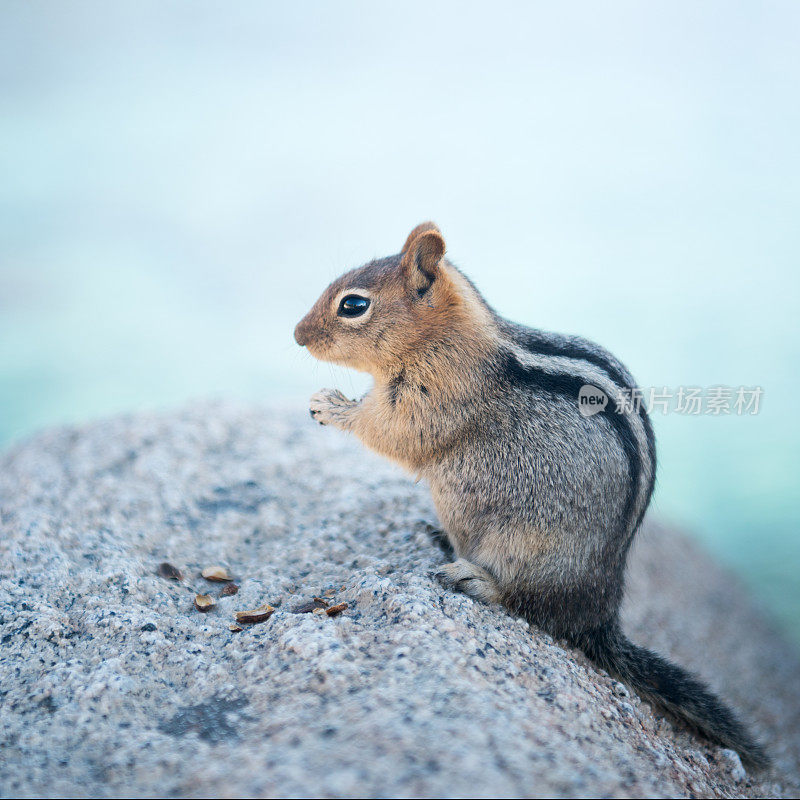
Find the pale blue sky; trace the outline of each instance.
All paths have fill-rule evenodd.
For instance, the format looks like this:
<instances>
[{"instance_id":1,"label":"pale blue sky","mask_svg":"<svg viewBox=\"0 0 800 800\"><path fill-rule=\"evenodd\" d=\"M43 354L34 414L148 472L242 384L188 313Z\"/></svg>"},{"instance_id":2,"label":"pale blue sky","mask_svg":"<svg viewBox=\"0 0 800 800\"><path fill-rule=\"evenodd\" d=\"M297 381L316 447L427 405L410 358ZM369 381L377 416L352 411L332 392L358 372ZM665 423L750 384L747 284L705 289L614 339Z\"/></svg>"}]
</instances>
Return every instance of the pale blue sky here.
<instances>
[{"instance_id":1,"label":"pale blue sky","mask_svg":"<svg viewBox=\"0 0 800 800\"><path fill-rule=\"evenodd\" d=\"M800 617L798 478L798 265L800 254L800 6L796 3L376 3L42 2L4 0L0 19L0 442L17 438L45 425L216 394L253 399L304 397L324 383L355 392L364 381L311 362L291 341L292 327L331 277L371 257L395 252L416 222L433 217L445 233L450 254L503 313L527 324L587 335L618 353L644 385L762 385L764 408L758 418L658 418L662 462L655 510L697 532L791 625Z\"/></svg>"}]
</instances>

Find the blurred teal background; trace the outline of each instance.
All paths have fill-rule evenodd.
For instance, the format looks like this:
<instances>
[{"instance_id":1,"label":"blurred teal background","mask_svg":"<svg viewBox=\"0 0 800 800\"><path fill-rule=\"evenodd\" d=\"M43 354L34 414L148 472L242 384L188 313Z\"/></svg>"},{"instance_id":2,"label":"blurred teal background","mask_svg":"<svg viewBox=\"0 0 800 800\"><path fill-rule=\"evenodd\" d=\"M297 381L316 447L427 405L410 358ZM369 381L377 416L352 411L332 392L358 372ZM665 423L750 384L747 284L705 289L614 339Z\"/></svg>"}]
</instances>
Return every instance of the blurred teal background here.
<instances>
[{"instance_id":1,"label":"blurred teal background","mask_svg":"<svg viewBox=\"0 0 800 800\"><path fill-rule=\"evenodd\" d=\"M799 390L800 134L800 5L794 2L376 3L42 2L6 0L0 6L0 446L46 426L139 408L158 408L213 394L257 400L306 397L324 384L355 392L366 386L363 378L315 363L292 341L292 328L330 278L374 256L396 252L415 223L432 217L442 227L452 257L505 315L532 325L587 335L619 354L643 385L761 385L765 392L761 414L747 417L655 417L661 460L655 512L693 532L738 572L784 627L800 638Z\"/></svg>"}]
</instances>

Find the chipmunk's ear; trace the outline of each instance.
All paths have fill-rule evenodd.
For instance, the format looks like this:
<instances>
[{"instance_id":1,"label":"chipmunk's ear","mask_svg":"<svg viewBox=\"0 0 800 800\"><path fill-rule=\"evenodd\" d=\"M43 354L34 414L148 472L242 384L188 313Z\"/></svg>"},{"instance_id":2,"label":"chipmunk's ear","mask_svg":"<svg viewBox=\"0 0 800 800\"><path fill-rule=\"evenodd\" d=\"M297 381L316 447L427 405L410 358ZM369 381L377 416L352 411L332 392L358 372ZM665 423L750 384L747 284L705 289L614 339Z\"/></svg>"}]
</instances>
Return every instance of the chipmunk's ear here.
<instances>
[{"instance_id":1,"label":"chipmunk's ear","mask_svg":"<svg viewBox=\"0 0 800 800\"><path fill-rule=\"evenodd\" d=\"M406 247L403 253L401 264L406 283L411 291L418 297L422 297L428 290L441 273L440 267L445 251L445 242L439 230L435 228L431 230L426 230L417 235Z\"/></svg>"},{"instance_id":2,"label":"chipmunk's ear","mask_svg":"<svg viewBox=\"0 0 800 800\"><path fill-rule=\"evenodd\" d=\"M435 231L441 233L437 225L431 221L426 221L416 226L408 236L401 250L401 254L405 254L416 238L421 234L428 231Z\"/></svg>"}]
</instances>

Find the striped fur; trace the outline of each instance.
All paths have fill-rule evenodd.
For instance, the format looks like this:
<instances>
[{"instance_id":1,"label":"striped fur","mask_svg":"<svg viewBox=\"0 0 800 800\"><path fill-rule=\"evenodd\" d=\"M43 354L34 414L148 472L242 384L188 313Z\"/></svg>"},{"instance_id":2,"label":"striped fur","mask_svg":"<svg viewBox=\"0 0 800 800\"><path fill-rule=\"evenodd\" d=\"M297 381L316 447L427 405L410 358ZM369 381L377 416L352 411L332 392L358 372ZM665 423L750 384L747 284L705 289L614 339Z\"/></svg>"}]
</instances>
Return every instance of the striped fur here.
<instances>
[{"instance_id":1,"label":"striped fur","mask_svg":"<svg viewBox=\"0 0 800 800\"><path fill-rule=\"evenodd\" d=\"M631 388L614 383L607 371L593 363L573 356L549 355L515 349L508 354L508 369L516 380L523 381L533 389L563 394L578 408L578 392L583 385L591 385L602 390L610 398L604 411L591 418L598 424L602 418L608 420L625 452L629 467L629 485L626 497L622 532L628 540L633 536L643 517L651 498L656 467L654 441L646 411L632 413L623 409L617 398L621 389Z\"/></svg>"},{"instance_id":2,"label":"striped fur","mask_svg":"<svg viewBox=\"0 0 800 800\"><path fill-rule=\"evenodd\" d=\"M532 329L509 321L495 315L498 328L504 336L533 355L563 359L587 363L603 371L615 386L613 393L606 392L613 410L617 410L616 398L619 391L636 392L638 388L634 378L623 364L606 350L591 342L582 338ZM646 438L647 460L650 464L648 482L639 513L632 526L632 533L637 530L643 519L655 487L656 475L656 451L654 430L643 401L636 409ZM574 365L580 370L580 362ZM594 383L598 388L602 388L599 384Z\"/></svg>"}]
</instances>

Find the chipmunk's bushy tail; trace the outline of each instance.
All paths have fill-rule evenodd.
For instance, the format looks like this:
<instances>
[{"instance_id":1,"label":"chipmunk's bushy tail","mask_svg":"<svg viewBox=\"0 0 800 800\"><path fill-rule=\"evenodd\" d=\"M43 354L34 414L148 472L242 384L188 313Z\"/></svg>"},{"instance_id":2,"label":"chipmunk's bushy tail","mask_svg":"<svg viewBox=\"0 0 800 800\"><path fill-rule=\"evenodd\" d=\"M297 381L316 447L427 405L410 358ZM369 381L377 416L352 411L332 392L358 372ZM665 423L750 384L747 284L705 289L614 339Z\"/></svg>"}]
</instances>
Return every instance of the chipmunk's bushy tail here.
<instances>
[{"instance_id":1,"label":"chipmunk's bushy tail","mask_svg":"<svg viewBox=\"0 0 800 800\"><path fill-rule=\"evenodd\" d=\"M765 750L748 732L740 720L700 681L683 669L652 652L630 642L615 622L607 626L584 632L575 639L574 644L599 666L629 684L645 699L659 705L694 726L711 741L737 751L744 762L753 768L762 769L769 766L770 760Z\"/></svg>"}]
</instances>

